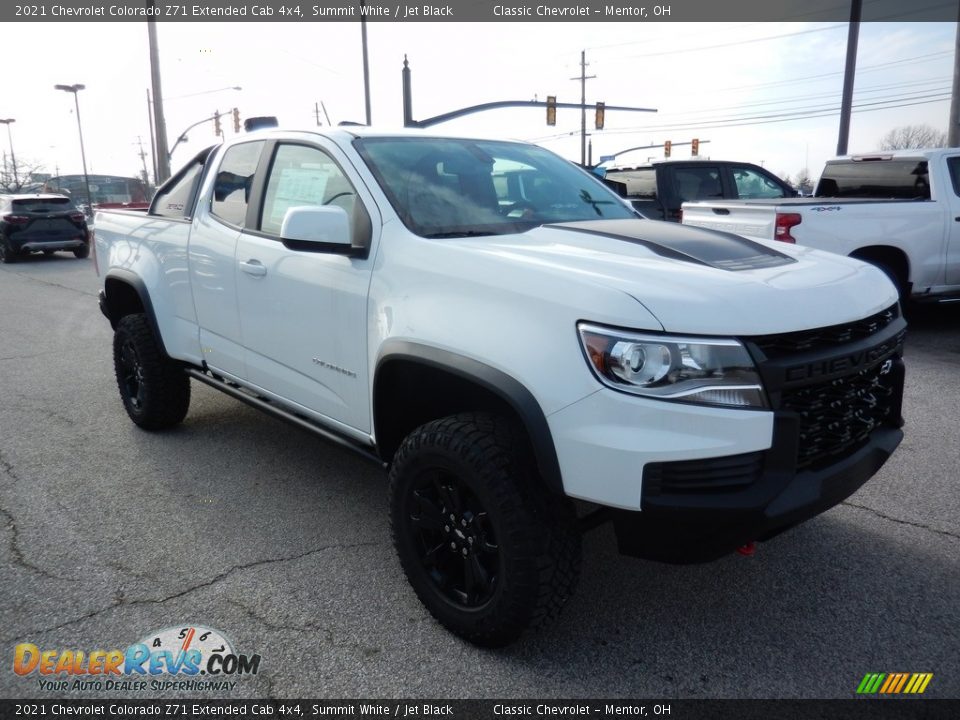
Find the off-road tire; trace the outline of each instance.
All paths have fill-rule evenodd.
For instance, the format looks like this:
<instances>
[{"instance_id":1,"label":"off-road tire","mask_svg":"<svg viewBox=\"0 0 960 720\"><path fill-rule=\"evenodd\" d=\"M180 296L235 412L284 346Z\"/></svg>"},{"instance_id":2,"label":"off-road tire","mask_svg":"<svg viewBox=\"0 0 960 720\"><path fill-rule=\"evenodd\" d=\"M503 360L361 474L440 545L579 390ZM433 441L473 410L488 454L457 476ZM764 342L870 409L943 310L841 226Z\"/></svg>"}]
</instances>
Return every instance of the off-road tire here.
<instances>
[{"instance_id":1,"label":"off-road tire","mask_svg":"<svg viewBox=\"0 0 960 720\"><path fill-rule=\"evenodd\" d=\"M391 523L394 544L410 584L431 614L449 630L477 646L498 647L514 642L527 628L539 627L554 619L572 594L579 575L581 543L572 502L541 483L522 434L510 419L482 413L464 413L427 423L409 434L395 455L389 475Z\"/></svg>"},{"instance_id":2,"label":"off-road tire","mask_svg":"<svg viewBox=\"0 0 960 720\"><path fill-rule=\"evenodd\" d=\"M165 355L144 314L132 314L123 317L116 326L113 346L115 371L120 397L131 420L140 427L147 430L160 430L175 426L183 420L189 408L190 396L189 378L179 365Z\"/></svg>"}]
</instances>

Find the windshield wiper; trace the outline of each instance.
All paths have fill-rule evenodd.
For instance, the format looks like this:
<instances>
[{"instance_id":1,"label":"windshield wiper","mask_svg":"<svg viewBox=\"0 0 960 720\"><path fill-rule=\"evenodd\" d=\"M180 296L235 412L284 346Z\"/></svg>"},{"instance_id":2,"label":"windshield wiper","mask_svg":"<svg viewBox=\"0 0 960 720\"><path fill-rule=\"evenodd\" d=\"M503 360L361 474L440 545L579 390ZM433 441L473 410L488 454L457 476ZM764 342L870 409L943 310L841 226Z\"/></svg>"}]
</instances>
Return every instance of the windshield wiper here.
<instances>
[{"instance_id":1,"label":"windshield wiper","mask_svg":"<svg viewBox=\"0 0 960 720\"><path fill-rule=\"evenodd\" d=\"M590 194L586 189L581 189L580 194L580 199L584 202L592 206L592 207L598 216L604 216L600 207L600 205L609 205L614 204L613 201L607 200L594 200Z\"/></svg>"},{"instance_id":2,"label":"windshield wiper","mask_svg":"<svg viewBox=\"0 0 960 720\"><path fill-rule=\"evenodd\" d=\"M445 231L421 234L422 237L430 239L446 238L476 237L502 234L488 230L483 231L477 230L458 230L456 231Z\"/></svg>"}]
</instances>

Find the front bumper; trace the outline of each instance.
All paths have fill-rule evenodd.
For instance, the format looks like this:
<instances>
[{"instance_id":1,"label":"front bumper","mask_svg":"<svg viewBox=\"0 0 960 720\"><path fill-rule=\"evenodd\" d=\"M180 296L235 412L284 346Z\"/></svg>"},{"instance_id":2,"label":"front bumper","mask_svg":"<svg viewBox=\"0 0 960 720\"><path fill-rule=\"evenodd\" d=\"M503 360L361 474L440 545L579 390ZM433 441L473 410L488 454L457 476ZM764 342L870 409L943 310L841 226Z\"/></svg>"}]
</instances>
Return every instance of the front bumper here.
<instances>
[{"instance_id":1,"label":"front bumper","mask_svg":"<svg viewBox=\"0 0 960 720\"><path fill-rule=\"evenodd\" d=\"M614 511L613 520L619 548L622 554L675 563L707 562L721 557L754 540L766 540L829 509L850 496L881 468L902 440L903 434L899 428L884 427L874 430L866 443L852 454L824 468L797 472L793 468L797 437L795 423L785 417L778 419L773 449L756 457L741 456L740 469L759 466L755 480L727 493L692 493L686 496L668 495L645 498L643 512ZM734 458L727 458L726 470L735 465Z\"/></svg>"},{"instance_id":2,"label":"front bumper","mask_svg":"<svg viewBox=\"0 0 960 720\"><path fill-rule=\"evenodd\" d=\"M604 389L550 417L567 495L605 505L614 525L620 549L624 554L670 562L702 562L716 559L754 540L764 540L821 513L850 496L881 468L901 441L904 371L902 351L906 326L895 308L845 327L746 340L770 398L771 410L736 410L644 400Z\"/></svg>"}]
</instances>

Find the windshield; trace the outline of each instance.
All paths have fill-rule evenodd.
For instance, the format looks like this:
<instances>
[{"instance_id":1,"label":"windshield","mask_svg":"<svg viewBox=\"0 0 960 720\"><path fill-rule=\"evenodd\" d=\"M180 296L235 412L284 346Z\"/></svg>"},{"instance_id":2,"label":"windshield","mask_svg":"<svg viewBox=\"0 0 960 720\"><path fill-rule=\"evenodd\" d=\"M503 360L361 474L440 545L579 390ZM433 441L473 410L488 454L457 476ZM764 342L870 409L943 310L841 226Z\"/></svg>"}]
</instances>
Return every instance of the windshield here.
<instances>
[{"instance_id":1,"label":"windshield","mask_svg":"<svg viewBox=\"0 0 960 720\"><path fill-rule=\"evenodd\" d=\"M373 172L402 221L411 231L425 237L458 237L522 232L543 224L612 218L617 219L637 217L620 198L597 180L573 164L537 146L507 142L434 138L387 137L358 139L355 146Z\"/></svg>"}]
</instances>

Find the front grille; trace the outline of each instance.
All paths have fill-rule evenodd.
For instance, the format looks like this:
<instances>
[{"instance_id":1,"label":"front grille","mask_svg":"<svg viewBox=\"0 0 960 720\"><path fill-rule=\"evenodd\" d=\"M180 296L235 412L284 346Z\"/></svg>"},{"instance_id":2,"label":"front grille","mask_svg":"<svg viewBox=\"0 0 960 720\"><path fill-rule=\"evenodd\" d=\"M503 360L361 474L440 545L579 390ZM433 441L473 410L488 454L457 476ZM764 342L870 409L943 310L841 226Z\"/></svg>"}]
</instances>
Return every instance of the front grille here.
<instances>
[{"instance_id":1,"label":"front grille","mask_svg":"<svg viewBox=\"0 0 960 720\"><path fill-rule=\"evenodd\" d=\"M643 492L646 497L653 497L662 495L716 493L736 492L749 486L758 480L762 471L764 452L756 452L744 454L699 460L656 463L649 463L645 466L643 476Z\"/></svg>"},{"instance_id":2,"label":"front grille","mask_svg":"<svg viewBox=\"0 0 960 720\"><path fill-rule=\"evenodd\" d=\"M782 391L780 409L797 413L800 418L797 470L825 465L851 453L864 444L873 430L882 425L896 423L899 419L892 416L899 406L895 374L890 372L893 361L889 360L853 374L797 389Z\"/></svg>"},{"instance_id":3,"label":"front grille","mask_svg":"<svg viewBox=\"0 0 960 720\"><path fill-rule=\"evenodd\" d=\"M768 359L775 359L797 353L827 349L846 343L871 336L886 327L900 316L898 304L894 304L885 310L859 321L804 331L755 337L750 338L763 352Z\"/></svg>"}]
</instances>

